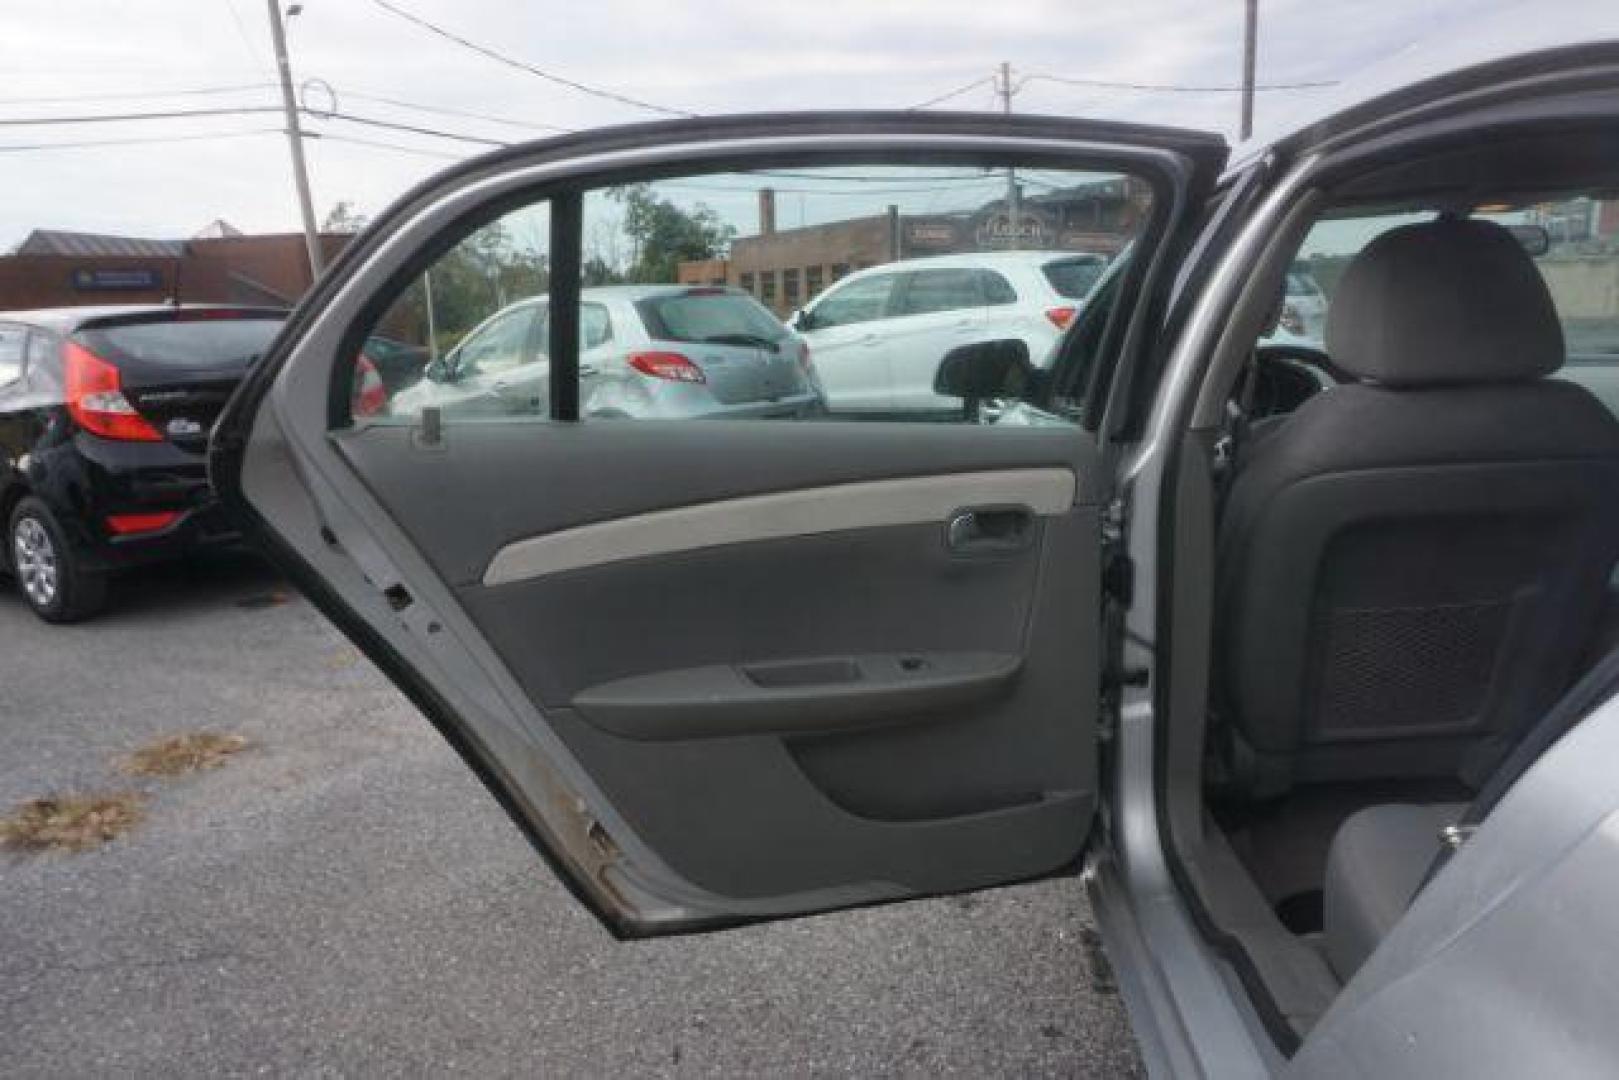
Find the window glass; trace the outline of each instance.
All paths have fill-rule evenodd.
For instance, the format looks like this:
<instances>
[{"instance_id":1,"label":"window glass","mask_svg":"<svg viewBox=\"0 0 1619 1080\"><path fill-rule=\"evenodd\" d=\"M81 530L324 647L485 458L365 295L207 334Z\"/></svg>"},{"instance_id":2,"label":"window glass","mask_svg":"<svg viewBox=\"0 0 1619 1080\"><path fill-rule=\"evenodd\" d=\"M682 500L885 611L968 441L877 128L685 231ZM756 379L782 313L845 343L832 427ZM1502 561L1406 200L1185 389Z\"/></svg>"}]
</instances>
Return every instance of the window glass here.
<instances>
[{"instance_id":1,"label":"window glass","mask_svg":"<svg viewBox=\"0 0 1619 1080\"><path fill-rule=\"evenodd\" d=\"M36 331L30 334L27 347L27 364L29 369L34 369L39 365L47 363L53 358L58 344L57 339L48 333Z\"/></svg>"},{"instance_id":2,"label":"window glass","mask_svg":"<svg viewBox=\"0 0 1619 1080\"><path fill-rule=\"evenodd\" d=\"M984 305L991 306L1016 303L1018 296L1010 283L1002 274L992 271L979 271L979 283L982 293Z\"/></svg>"},{"instance_id":3,"label":"window glass","mask_svg":"<svg viewBox=\"0 0 1619 1080\"><path fill-rule=\"evenodd\" d=\"M777 342L788 335L786 327L758 302L739 293L707 288L686 290L672 290L637 301L635 305L650 337L655 340L693 343L746 345Z\"/></svg>"},{"instance_id":4,"label":"window glass","mask_svg":"<svg viewBox=\"0 0 1619 1080\"><path fill-rule=\"evenodd\" d=\"M828 294L813 310L812 328L819 330L875 320L884 317L897 277L891 274L877 274L843 284Z\"/></svg>"},{"instance_id":5,"label":"window glass","mask_svg":"<svg viewBox=\"0 0 1619 1080\"><path fill-rule=\"evenodd\" d=\"M371 330L354 361L350 410L355 420L370 423L415 423L425 408L438 408L443 424L506 419L543 420L549 417L549 370L544 312L549 281L549 203L542 201L514 211L467 234L408 283ZM588 310L581 312L581 335L612 333L605 311L593 317ZM586 260L580 271L587 281L611 273L606 263Z\"/></svg>"},{"instance_id":6,"label":"window glass","mask_svg":"<svg viewBox=\"0 0 1619 1080\"><path fill-rule=\"evenodd\" d=\"M28 332L24 328L15 326L0 326L0 385L15 381L22 374L24 351Z\"/></svg>"},{"instance_id":7,"label":"window glass","mask_svg":"<svg viewBox=\"0 0 1619 1080\"><path fill-rule=\"evenodd\" d=\"M611 342L613 338L611 318L606 307L599 303L582 303L580 323L581 349L586 350L599 348ZM549 345L542 336L541 341L542 350Z\"/></svg>"},{"instance_id":8,"label":"window glass","mask_svg":"<svg viewBox=\"0 0 1619 1080\"><path fill-rule=\"evenodd\" d=\"M500 313L467 336L451 354L451 369L460 376L486 375L500 373L537 359L534 336L538 308L535 302L525 300L516 308Z\"/></svg>"},{"instance_id":9,"label":"window glass","mask_svg":"<svg viewBox=\"0 0 1619 1080\"><path fill-rule=\"evenodd\" d=\"M894 313L898 315L920 315L983 306L983 296L980 286L981 274L971 269L920 270L903 276L901 288L901 296Z\"/></svg>"},{"instance_id":10,"label":"window glass","mask_svg":"<svg viewBox=\"0 0 1619 1080\"><path fill-rule=\"evenodd\" d=\"M1049 376L1063 329L1050 317L1050 292L1018 285L1048 265L1064 281L1086 276L1131 244L1151 215L1152 187L1124 174L1009 165L1023 194L1008 202L1008 164L934 162L899 165L809 163L741 172L695 174L591 188L581 194L578 250L550 251L550 206L541 200L451 239L444 253L404 285L385 314L367 329L353 362L349 416L358 424L416 424L430 407L442 423L550 419L555 400L578 400L578 419L894 420L1033 423L1066 422L1069 412L1050 409ZM580 284L578 393L552 395L549 290L553 259L577 260Z\"/></svg>"},{"instance_id":11,"label":"window glass","mask_svg":"<svg viewBox=\"0 0 1619 1080\"><path fill-rule=\"evenodd\" d=\"M212 311L198 317L164 317L154 320L80 331L77 336L92 351L110 360L138 362L142 364L194 370L201 369L239 370L261 357L283 325L283 315L235 317Z\"/></svg>"},{"instance_id":12,"label":"window glass","mask_svg":"<svg viewBox=\"0 0 1619 1080\"><path fill-rule=\"evenodd\" d=\"M1087 298L1097 283L1106 264L1106 260L1095 258L1073 258L1047 263L1041 270L1054 291L1066 299L1082 300Z\"/></svg>"},{"instance_id":13,"label":"window glass","mask_svg":"<svg viewBox=\"0 0 1619 1080\"><path fill-rule=\"evenodd\" d=\"M1549 291L1563 328L1567 358L1558 377L1582 384L1619 415L1619 200L1578 196L1519 206L1495 207L1473 214L1520 232ZM1406 213L1370 216L1334 216L1318 222L1309 232L1289 273L1279 324L1266 340L1298 341L1324 348L1325 324L1336 286L1349 263L1375 237L1406 224L1434 219L1434 213Z\"/></svg>"}]
</instances>

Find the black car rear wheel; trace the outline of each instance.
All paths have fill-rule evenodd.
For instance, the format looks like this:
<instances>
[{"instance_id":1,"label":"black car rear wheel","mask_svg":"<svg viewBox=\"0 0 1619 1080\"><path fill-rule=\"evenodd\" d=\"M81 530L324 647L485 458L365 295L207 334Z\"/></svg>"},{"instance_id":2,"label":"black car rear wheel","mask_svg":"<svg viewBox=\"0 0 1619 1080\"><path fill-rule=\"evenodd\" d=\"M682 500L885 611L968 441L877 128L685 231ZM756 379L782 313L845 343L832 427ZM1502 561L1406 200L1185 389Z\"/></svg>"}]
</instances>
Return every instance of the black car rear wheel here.
<instances>
[{"instance_id":1,"label":"black car rear wheel","mask_svg":"<svg viewBox=\"0 0 1619 1080\"><path fill-rule=\"evenodd\" d=\"M82 620L97 612L106 600L106 581L104 576L85 569L77 555L65 541L62 531L48 507L38 498L30 496L20 501L11 515L8 531L8 557L19 590L35 614L51 623L69 623Z\"/></svg>"}]
</instances>

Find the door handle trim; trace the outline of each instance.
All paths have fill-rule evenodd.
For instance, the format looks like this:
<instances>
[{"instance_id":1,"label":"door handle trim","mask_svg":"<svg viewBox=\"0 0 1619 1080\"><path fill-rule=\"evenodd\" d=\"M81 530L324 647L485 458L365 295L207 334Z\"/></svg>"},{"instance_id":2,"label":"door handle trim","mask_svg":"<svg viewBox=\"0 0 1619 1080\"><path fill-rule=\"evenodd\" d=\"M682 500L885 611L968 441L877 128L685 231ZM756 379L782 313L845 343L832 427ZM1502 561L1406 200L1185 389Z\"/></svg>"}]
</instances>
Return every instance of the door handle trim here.
<instances>
[{"instance_id":1,"label":"door handle trim","mask_svg":"<svg viewBox=\"0 0 1619 1080\"><path fill-rule=\"evenodd\" d=\"M946 545L952 553L960 555L1000 555L1022 550L1028 546L1034 533L1034 512L1027 506L973 507L956 511L946 524Z\"/></svg>"},{"instance_id":2,"label":"door handle trim","mask_svg":"<svg viewBox=\"0 0 1619 1080\"><path fill-rule=\"evenodd\" d=\"M938 524L965 507L995 508L1018 507L1040 517L1067 513L1074 505L1079 481L1069 467L1041 467L900 478L842 484L741 497L639 514L512 541L497 551L483 573L482 585L494 586L623 560L666 555L724 545L890 526Z\"/></svg>"}]
</instances>

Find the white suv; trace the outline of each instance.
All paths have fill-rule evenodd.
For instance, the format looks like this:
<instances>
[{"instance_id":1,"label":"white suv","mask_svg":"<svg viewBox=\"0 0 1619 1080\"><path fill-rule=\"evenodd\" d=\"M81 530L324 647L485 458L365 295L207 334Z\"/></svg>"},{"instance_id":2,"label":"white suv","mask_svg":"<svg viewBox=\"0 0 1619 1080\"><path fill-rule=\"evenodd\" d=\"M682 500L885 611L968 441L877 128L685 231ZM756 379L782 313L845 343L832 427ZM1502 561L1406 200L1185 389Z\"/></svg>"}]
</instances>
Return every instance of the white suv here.
<instances>
[{"instance_id":1,"label":"white suv","mask_svg":"<svg viewBox=\"0 0 1619 1080\"><path fill-rule=\"evenodd\" d=\"M809 342L831 411L881 413L958 409L961 401L933 393L934 380L941 358L954 347L983 341L1013 338L1026 342L1032 362L1043 367L1054 344L1075 317L1109 261L1092 252L1010 251L920 258L872 267L844 278L794 315L790 324Z\"/></svg>"}]
</instances>

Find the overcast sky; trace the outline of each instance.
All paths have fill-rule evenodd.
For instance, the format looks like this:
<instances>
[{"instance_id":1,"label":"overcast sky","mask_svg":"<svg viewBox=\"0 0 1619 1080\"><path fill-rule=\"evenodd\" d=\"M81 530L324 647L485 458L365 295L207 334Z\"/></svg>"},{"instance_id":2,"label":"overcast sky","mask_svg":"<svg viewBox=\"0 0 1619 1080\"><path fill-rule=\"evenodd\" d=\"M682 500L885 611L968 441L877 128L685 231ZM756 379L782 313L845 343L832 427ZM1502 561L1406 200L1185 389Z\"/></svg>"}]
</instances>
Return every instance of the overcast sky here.
<instances>
[{"instance_id":1,"label":"overcast sky","mask_svg":"<svg viewBox=\"0 0 1619 1080\"><path fill-rule=\"evenodd\" d=\"M1152 83L1231 84L1240 78L1241 0L826 0L792 4L731 0L393 0L426 20L555 73L668 108L704 113L781 109L910 106L983 77L1005 59L1015 74ZM167 238L189 236L219 217L249 232L293 230L298 224L286 144L274 113L158 121L5 127L0 136L6 186L0 205L0 246L10 247L36 226ZM277 105L266 6L262 0L55 0L7 0L0 38L0 119ZM307 0L288 28L294 75L330 86L343 112L499 141L543 136L544 130L402 108L377 97L573 129L653 118L653 112L579 92L498 64L400 19L371 0ZM1262 1L1258 80L1273 83L1342 79L1430 34L1460 31L1483 12L1517 5L1483 0ZM326 119L311 122L310 165L318 215L342 199L373 215L414 182L478 148L470 144ZM1099 90L1033 78L1014 99L1018 111L1131 119L1235 131L1237 95ZM1286 107L1322 90L1261 92L1259 124ZM176 137L189 141L39 150L37 144ZM986 109L996 105L986 83L950 101L947 107ZM306 103L328 108L331 95L315 85ZM336 141L338 137L391 144L387 147ZM174 93L240 86L229 93Z\"/></svg>"}]
</instances>

